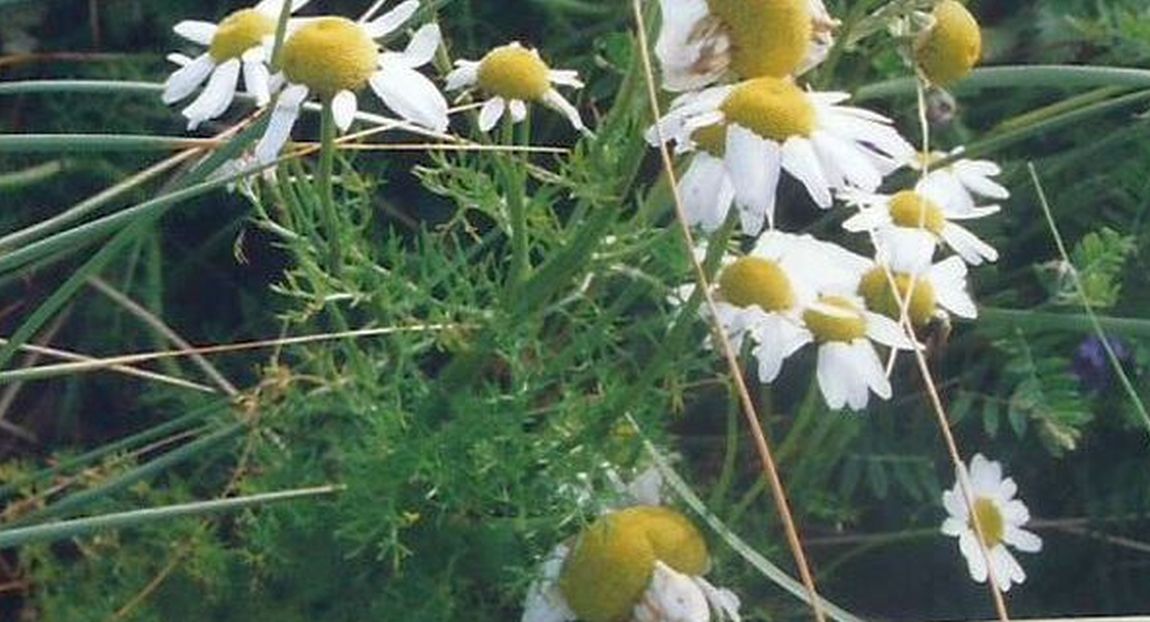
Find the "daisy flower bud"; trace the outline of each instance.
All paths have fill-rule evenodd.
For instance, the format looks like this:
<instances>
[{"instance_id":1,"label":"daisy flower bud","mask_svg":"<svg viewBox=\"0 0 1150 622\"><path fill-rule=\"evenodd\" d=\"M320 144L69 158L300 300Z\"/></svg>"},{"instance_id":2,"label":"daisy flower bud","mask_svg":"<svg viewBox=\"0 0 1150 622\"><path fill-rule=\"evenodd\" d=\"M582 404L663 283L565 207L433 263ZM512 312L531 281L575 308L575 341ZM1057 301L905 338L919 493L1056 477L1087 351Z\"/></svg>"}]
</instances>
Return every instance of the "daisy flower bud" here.
<instances>
[{"instance_id":1,"label":"daisy flower bud","mask_svg":"<svg viewBox=\"0 0 1150 622\"><path fill-rule=\"evenodd\" d=\"M685 175L680 187L688 220L712 228L720 224L733 204L739 208L744 234L756 235L765 223L773 229L777 187L783 170L800 182L818 207L830 208L833 194L850 188L875 191L884 177L912 157L915 149L890 125L890 120L869 110L839 105L849 97L845 94L803 91L788 80L763 76L731 86L716 87L679 99L668 114L647 132L647 140L656 145L659 138L677 141L679 151L691 151L703 145L707 157L697 156L698 166Z\"/></svg>"},{"instance_id":2,"label":"daisy flower bud","mask_svg":"<svg viewBox=\"0 0 1150 622\"><path fill-rule=\"evenodd\" d=\"M986 261L997 261L998 251L955 221L981 218L998 212L1001 207L994 205L964 210L958 208L933 186L925 185L913 190L904 190L892 195L854 193L846 195L847 201L860 208L859 213L849 218L842 225L848 231L868 231L882 233L892 228L925 230L934 236L937 241L944 242L971 265L978 265Z\"/></svg>"},{"instance_id":3,"label":"daisy flower bud","mask_svg":"<svg viewBox=\"0 0 1150 622\"><path fill-rule=\"evenodd\" d=\"M304 101L312 94L331 104L336 126L343 132L349 128L358 110L358 93L369 86L383 102L405 120L436 131L444 131L448 124L446 100L430 80L417 72L416 68L430 63L441 42L439 27L431 23L417 30L403 53L381 50L376 41L399 28L411 18L418 8L418 0L407 0L385 14L369 22L359 23L340 17L323 17L300 20L294 24L283 46L283 73L288 83L274 110L266 132L256 148L256 156L260 162L271 162L286 142Z\"/></svg>"},{"instance_id":4,"label":"daisy flower bud","mask_svg":"<svg viewBox=\"0 0 1150 622\"><path fill-rule=\"evenodd\" d=\"M663 23L655 48L663 70L664 88L670 91L689 91L708 85L729 72L739 79L769 76L780 78L802 73L822 62L833 44L833 31L837 24L828 13L822 0L661 0Z\"/></svg>"},{"instance_id":5,"label":"daisy flower bud","mask_svg":"<svg viewBox=\"0 0 1150 622\"><path fill-rule=\"evenodd\" d=\"M965 77L980 60L982 42L979 24L970 12L958 0L942 0L931 13L933 24L921 33L915 43L915 58L919 68L929 81L940 86L947 86Z\"/></svg>"},{"instance_id":6,"label":"daisy flower bud","mask_svg":"<svg viewBox=\"0 0 1150 622\"><path fill-rule=\"evenodd\" d=\"M489 51L480 61L456 60L455 68L447 77L447 90L477 88L490 96L484 102L479 115L480 131L490 131L506 113L516 123L526 119L528 102L536 102L554 109L565 115L576 130L587 132L577 109L553 87L557 85L579 88L583 86L576 71L551 69L541 58L536 50L525 48L516 41Z\"/></svg>"},{"instance_id":7,"label":"daisy flower bud","mask_svg":"<svg viewBox=\"0 0 1150 622\"><path fill-rule=\"evenodd\" d=\"M997 586L1003 592L1008 591L1012 584L1021 584L1027 578L1025 573L1007 547L1030 553L1042 551L1042 540L1035 534L1022 528L1030 519L1028 508L1021 500L1015 498L1018 488L1012 478L1004 478L1001 464L987 459L979 453L971 459L967 480L970 484L973 510L967 502L959 481L942 495L943 504L949 515L941 525L941 533L958 538L960 551L966 560L971 579L982 584L992 573ZM982 547L979 543L979 531L973 526L976 519L981 532ZM993 572L988 572L988 559Z\"/></svg>"},{"instance_id":8,"label":"daisy flower bud","mask_svg":"<svg viewBox=\"0 0 1150 622\"><path fill-rule=\"evenodd\" d=\"M267 65L278 19L286 0L264 0L253 7L242 9L230 14L217 24L203 21L187 20L176 24L174 31L183 38L209 48L194 59L176 53L168 58L180 66L165 82L162 100L168 105L187 98L206 80L208 85L195 100L182 111L188 122L188 130L194 130L200 123L220 116L232 104L241 72L247 89L255 98L258 106L265 106L270 100L270 77ZM288 8L292 13L307 4L309 0L293 0Z\"/></svg>"},{"instance_id":9,"label":"daisy flower bud","mask_svg":"<svg viewBox=\"0 0 1150 622\"><path fill-rule=\"evenodd\" d=\"M738 617L739 598L727 590L716 588L701 577L710 567L709 553L701 533L685 516L669 508L654 506L637 506L606 514L599 518L574 539L573 544L557 547L544 565L542 581L535 584L529 594L523 622L558 622L577 619L589 622L617 622L624 619L645 622L673 620L687 622L709 622L713 610L721 619Z\"/></svg>"}]
</instances>

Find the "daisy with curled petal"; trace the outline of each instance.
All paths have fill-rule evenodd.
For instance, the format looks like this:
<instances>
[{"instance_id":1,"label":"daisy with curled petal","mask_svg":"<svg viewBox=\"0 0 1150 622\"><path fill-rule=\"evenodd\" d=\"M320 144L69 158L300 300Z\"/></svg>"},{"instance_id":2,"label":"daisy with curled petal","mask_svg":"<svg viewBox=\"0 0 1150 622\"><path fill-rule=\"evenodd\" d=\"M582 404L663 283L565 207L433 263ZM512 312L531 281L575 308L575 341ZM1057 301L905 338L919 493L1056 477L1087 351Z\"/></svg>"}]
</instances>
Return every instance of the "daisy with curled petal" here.
<instances>
[{"instance_id":1,"label":"daisy with curled petal","mask_svg":"<svg viewBox=\"0 0 1150 622\"><path fill-rule=\"evenodd\" d=\"M740 79L770 76L780 78L805 72L823 61L833 44L833 31L838 24L829 15L822 0L660 0L663 22L655 48L662 70L664 88L669 91L691 91L707 86L729 73Z\"/></svg>"},{"instance_id":2,"label":"daisy with curled petal","mask_svg":"<svg viewBox=\"0 0 1150 622\"><path fill-rule=\"evenodd\" d=\"M202 122L218 117L229 107L234 98L241 70L246 88L256 99L257 106L265 106L270 99L270 74L267 66L278 19L287 0L264 0L254 6L234 12L216 24L204 21L190 20L180 21L174 28L175 33L192 42L209 47L207 51L194 58L178 54L168 57L181 67L171 74L165 83L162 98L164 104L171 104L187 98L207 80L207 86L195 100L182 111L188 122L188 129L193 130ZM288 10L293 13L311 0L292 0Z\"/></svg>"},{"instance_id":3,"label":"daisy with curled petal","mask_svg":"<svg viewBox=\"0 0 1150 622\"><path fill-rule=\"evenodd\" d=\"M955 211L968 212L975 210L980 197L996 200L1004 200L1010 197L1009 191L991 178L1001 173L1001 168L994 162L987 160L972 160L958 157L964 150L960 146L948 153L936 152L925 158L920 153L909 163L914 169L922 171L924 164L928 167L926 175L916 184L920 190L927 189ZM939 167L934 166L936 162L957 157L949 164Z\"/></svg>"},{"instance_id":4,"label":"daisy with curled petal","mask_svg":"<svg viewBox=\"0 0 1150 622\"><path fill-rule=\"evenodd\" d=\"M458 60L446 79L448 91L477 87L491 96L483 103L479 116L479 129L488 132L506 115L516 124L527 117L527 102L537 102L554 109L565 115L575 129L581 132L587 131L576 108L553 87L557 85L578 88L583 86L576 71L551 69L540 57L536 50L523 47L518 41L492 49L480 61Z\"/></svg>"},{"instance_id":5,"label":"daisy with curled petal","mask_svg":"<svg viewBox=\"0 0 1150 622\"><path fill-rule=\"evenodd\" d=\"M909 318L915 327L925 327L934 317L946 317L948 311L966 319L977 318L977 307L967 291L967 266L960 257L952 256L932 265L932 259L937 245L931 233L922 230L908 229L904 230L888 230L880 239L879 257L859 279L858 294L865 300L867 308L896 320L901 317L901 305L906 304ZM891 289L892 279L898 292L897 298Z\"/></svg>"},{"instance_id":6,"label":"daisy with curled petal","mask_svg":"<svg viewBox=\"0 0 1150 622\"><path fill-rule=\"evenodd\" d=\"M927 185L913 190L904 190L891 195L872 194L855 192L844 195L848 202L858 207L860 212L844 221L843 227L850 231L882 231L890 228L907 229L923 229L929 232L940 242L944 242L968 263L972 265L979 265L985 261L997 261L998 251L955 221L981 218L998 212L1001 207L994 205L963 210L957 208L933 186Z\"/></svg>"},{"instance_id":7,"label":"daisy with curled petal","mask_svg":"<svg viewBox=\"0 0 1150 622\"><path fill-rule=\"evenodd\" d=\"M943 504L949 515L941 525L941 533L958 538L960 550L967 562L971 578L980 584L993 574L996 585L1004 593L1013 585L1025 582L1026 574L1008 549L1007 545L1024 552L1035 553L1042 551L1042 540L1035 534L1022 528L1031 519L1028 509L1022 501L1015 498L1017 486L1012 478L1003 478L1001 463L988 460L978 453L971 460L968 476L973 508L973 516L959 481L942 495ZM978 532L974 526L972 516L977 520L984 546L980 547ZM987 557L994 572L988 572ZM955 480L961 480L960 473Z\"/></svg>"},{"instance_id":8,"label":"daisy with curled petal","mask_svg":"<svg viewBox=\"0 0 1150 622\"><path fill-rule=\"evenodd\" d=\"M614 622L622 619L640 622L710 622L713 613L720 619L739 620L739 599L733 592L713 585L703 577L710 567L710 558L703 535L684 515L670 508L655 506L635 506L603 515L572 540L555 548L541 566L540 576L529 589L522 621L527 622L566 622L578 619L590 622Z\"/></svg>"},{"instance_id":9,"label":"daisy with curled petal","mask_svg":"<svg viewBox=\"0 0 1150 622\"><path fill-rule=\"evenodd\" d=\"M715 87L678 101L679 106L647 132L647 141L676 140L679 152L700 147L710 156L682 188L691 206L688 217L702 223L712 223L735 205L739 210L743 232L754 236L766 223L773 229L777 187L783 170L799 181L819 208L830 208L833 193L855 188L873 192L887 175L914 155L914 148L891 127L889 119L868 110L840 105L849 95L803 91L788 80L761 77L730 86ZM731 192L706 192L705 188L723 188L728 181ZM724 166L715 166L719 158Z\"/></svg>"},{"instance_id":10,"label":"daisy with curled petal","mask_svg":"<svg viewBox=\"0 0 1150 622\"><path fill-rule=\"evenodd\" d=\"M410 19L419 7L418 0L407 0L385 14L366 23L356 23L341 17L320 17L296 21L283 45L282 66L287 84L274 109L267 130L255 149L259 162L271 162L286 142L304 101L313 94L330 104L335 124L341 132L348 130L358 110L357 94L369 85L387 106L407 121L440 132L448 127L447 102L432 82L414 69L431 62L442 40L438 26L429 23L417 30L403 52L381 51L375 40L395 31Z\"/></svg>"}]
</instances>

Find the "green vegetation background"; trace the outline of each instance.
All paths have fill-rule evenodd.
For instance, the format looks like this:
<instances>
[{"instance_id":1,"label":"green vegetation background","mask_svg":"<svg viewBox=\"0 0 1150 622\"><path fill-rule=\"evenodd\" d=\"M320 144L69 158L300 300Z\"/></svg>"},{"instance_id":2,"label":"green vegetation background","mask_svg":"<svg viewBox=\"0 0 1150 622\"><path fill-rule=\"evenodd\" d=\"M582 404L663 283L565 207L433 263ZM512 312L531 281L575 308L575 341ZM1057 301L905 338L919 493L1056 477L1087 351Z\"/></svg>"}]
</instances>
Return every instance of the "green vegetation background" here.
<instances>
[{"instance_id":1,"label":"green vegetation background","mask_svg":"<svg viewBox=\"0 0 1150 622\"><path fill-rule=\"evenodd\" d=\"M356 328L444 321L463 328L212 359L245 395L229 400L100 373L29 382L2 403L8 427L0 435L6 524L329 483L347 485L342 494L206 519L185 519L5 552L0 558L0 618L18 620L180 620L514 620L537 559L594 513L572 488L583 473L601 494L605 460L625 468L642 460L643 449L622 418L628 412L667 452L716 513L766 555L790 567L769 497L762 489L718 361L701 346L701 323L667 336L674 317L662 300L688 274L657 164L638 135L650 120L636 82L629 3L570 0L448 1L438 12L453 57L476 58L488 47L516 39L540 47L555 66L578 69L588 82L578 105L599 131L565 159L533 158L558 175L551 185L528 184L538 279L522 300L503 296L506 244L497 227L502 178L491 156L362 154L341 158L344 241L352 258L336 278L322 272L314 246L286 242L259 226L266 216L238 195L219 192L182 204L139 235L99 276L152 311L195 345ZM1034 161L1094 304L1105 315L1138 320L1119 331L1130 372L1144 400L1149 308L1147 259L1150 141L1142 108L1128 106L1039 133L992 153L1014 195L995 224L979 229L1004 251L1001 263L974 271L975 296L988 310L976 324L959 324L933 357L963 449L1004 461L1040 524L1047 551L1020 559L1031 578L1010 596L1017 617L1138 612L1150 608L1145 512L1150 501L1146 435L1114 381L1099 389L1072 373L1077 351L1089 333L1079 302L1069 294L1024 163ZM985 589L970 582L954 541L939 536L940 494L953 478L913 369L897 371L895 400L861 415L825 412L811 386L811 360L791 364L775 391L756 388L823 592L855 614L893 619L986 618L993 614ZM159 81L170 71L162 56L179 46L169 27L181 19L216 19L236 7L227 2L2 0L0 81L71 78ZM1150 11L1139 1L974 2L985 25L989 64L1075 63L1144 67L1150 62ZM35 224L159 159L158 153L23 152L0 151L0 233ZM0 96L0 130L6 133L89 132L182 135L181 119L152 96L56 94ZM1047 87L959 92L957 111L940 113L935 140L949 148L1131 92ZM170 345L92 288L84 288L51 324L51 345L96 355L159 349ZM0 334L9 335L98 247L91 243L0 276ZM804 618L806 611L713 538L717 581L741 593L749 620ZM814 77L820 86L847 90L908 73L881 35ZM538 114L534 142L566 146L578 139L557 117ZM868 101L896 118L907 136L916 135L912 96ZM134 442L66 469L59 462L123 438ZM310 9L355 16L369 3L316 0ZM828 2L836 15L859 14L881 2ZM198 377L182 360L157 367L173 376ZM160 182L135 191L127 205L165 191ZM165 443L139 437L167 423Z\"/></svg>"}]
</instances>

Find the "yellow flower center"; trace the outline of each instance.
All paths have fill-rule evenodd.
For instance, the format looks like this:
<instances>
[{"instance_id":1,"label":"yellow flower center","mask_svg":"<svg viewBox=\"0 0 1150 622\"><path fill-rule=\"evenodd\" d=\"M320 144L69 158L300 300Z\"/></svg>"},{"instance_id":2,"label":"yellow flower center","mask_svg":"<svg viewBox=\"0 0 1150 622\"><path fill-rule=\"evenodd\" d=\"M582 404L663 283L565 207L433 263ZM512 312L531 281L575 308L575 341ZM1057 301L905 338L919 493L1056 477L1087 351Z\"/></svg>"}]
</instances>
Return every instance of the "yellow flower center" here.
<instances>
[{"instance_id":1,"label":"yellow flower center","mask_svg":"<svg viewBox=\"0 0 1150 622\"><path fill-rule=\"evenodd\" d=\"M933 12L935 24L920 35L915 46L915 54L919 67L931 82L945 86L965 77L980 60L982 40L979 24L970 12L957 0L945 0L936 6Z\"/></svg>"},{"instance_id":2,"label":"yellow flower center","mask_svg":"<svg viewBox=\"0 0 1150 622\"><path fill-rule=\"evenodd\" d=\"M895 319L899 318L901 309L899 300L905 300L909 293L908 316L917 327L925 325L932 319L936 306L936 297L931 283L922 278L914 279L910 274L896 273L892 275L899 294L898 299L894 296L886 273L882 267L876 267L864 275L860 282L858 292L864 299L869 309ZM910 290L913 280L913 291Z\"/></svg>"},{"instance_id":3,"label":"yellow flower center","mask_svg":"<svg viewBox=\"0 0 1150 622\"><path fill-rule=\"evenodd\" d=\"M815 128L815 109L805 94L791 82L771 77L762 77L743 82L734 88L720 107L727 119L765 138L781 143L791 136L809 136Z\"/></svg>"},{"instance_id":4,"label":"yellow flower center","mask_svg":"<svg viewBox=\"0 0 1150 622\"><path fill-rule=\"evenodd\" d=\"M722 158L725 153L727 126L721 123L716 123L696 130L692 133L691 138L698 146L702 150L717 158Z\"/></svg>"},{"instance_id":5,"label":"yellow flower center","mask_svg":"<svg viewBox=\"0 0 1150 622\"><path fill-rule=\"evenodd\" d=\"M480 62L477 79L479 86L486 91L506 99L529 101L540 100L550 89L549 68L533 51L514 45L508 45L492 49Z\"/></svg>"},{"instance_id":6,"label":"yellow flower center","mask_svg":"<svg viewBox=\"0 0 1150 622\"><path fill-rule=\"evenodd\" d=\"M781 311L791 308L795 302L794 293L786 273L774 262L756 257L743 257L723 269L719 279L720 291L724 299L731 304L741 307L757 305L765 311Z\"/></svg>"},{"instance_id":7,"label":"yellow flower center","mask_svg":"<svg viewBox=\"0 0 1150 622\"><path fill-rule=\"evenodd\" d=\"M640 505L603 516L585 530L580 536L564 565L559 583L562 593L573 611L585 622L619 622L630 619L633 608L649 584L656 560L660 560L678 572L690 575L702 575L709 567L709 557L704 539L696 527L683 515L668 508Z\"/></svg>"},{"instance_id":8,"label":"yellow flower center","mask_svg":"<svg viewBox=\"0 0 1150 622\"><path fill-rule=\"evenodd\" d=\"M276 26L275 20L259 11L249 8L232 13L220 22L210 44L209 53L212 59L217 63L240 57L248 50L261 45L263 38L274 34Z\"/></svg>"},{"instance_id":9,"label":"yellow flower center","mask_svg":"<svg viewBox=\"0 0 1150 622\"><path fill-rule=\"evenodd\" d=\"M377 45L358 24L342 17L321 17L300 28L287 39L282 50L283 69L290 82L304 85L322 97L329 98L343 90L357 91L367 84L369 78L378 68L379 51Z\"/></svg>"},{"instance_id":10,"label":"yellow flower center","mask_svg":"<svg viewBox=\"0 0 1150 622\"><path fill-rule=\"evenodd\" d=\"M1005 519L995 503L990 499L983 497L977 497L974 502L974 515L982 532L983 543L989 549L995 547L1003 541L1005 529Z\"/></svg>"},{"instance_id":11,"label":"yellow flower center","mask_svg":"<svg viewBox=\"0 0 1150 622\"><path fill-rule=\"evenodd\" d=\"M708 0L709 10L723 22L731 43L731 59L730 68L741 80L764 76L783 77L791 75L805 58L810 44L813 26L807 0Z\"/></svg>"},{"instance_id":12,"label":"yellow flower center","mask_svg":"<svg viewBox=\"0 0 1150 622\"><path fill-rule=\"evenodd\" d=\"M803 314L803 319L807 328L819 343L834 342L850 342L866 336L866 320L861 310L849 300L836 296L822 296L819 300L820 305L807 309Z\"/></svg>"},{"instance_id":13,"label":"yellow flower center","mask_svg":"<svg viewBox=\"0 0 1150 622\"><path fill-rule=\"evenodd\" d=\"M931 200L912 191L905 190L897 193L890 200L889 208L892 220L895 225L908 228L923 228L939 236L946 223L945 217L941 209Z\"/></svg>"}]
</instances>

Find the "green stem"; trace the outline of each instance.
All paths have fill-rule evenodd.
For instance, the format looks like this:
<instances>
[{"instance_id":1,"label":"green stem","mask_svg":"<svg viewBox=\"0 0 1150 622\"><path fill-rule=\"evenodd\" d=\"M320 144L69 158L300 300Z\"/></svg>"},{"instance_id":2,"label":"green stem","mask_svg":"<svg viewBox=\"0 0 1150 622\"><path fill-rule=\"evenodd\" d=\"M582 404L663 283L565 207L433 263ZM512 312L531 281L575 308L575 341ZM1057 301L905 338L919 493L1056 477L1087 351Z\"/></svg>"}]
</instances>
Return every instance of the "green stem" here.
<instances>
[{"instance_id":1,"label":"green stem","mask_svg":"<svg viewBox=\"0 0 1150 622\"><path fill-rule=\"evenodd\" d=\"M319 176L321 211L327 240L329 256L329 268L333 275L339 275L342 263L342 251L334 195L333 174L336 130L331 98L325 98L322 105L321 124L321 146Z\"/></svg>"},{"instance_id":2,"label":"green stem","mask_svg":"<svg viewBox=\"0 0 1150 622\"><path fill-rule=\"evenodd\" d=\"M503 186L509 212L512 253L510 278L508 282L511 288L516 289L526 280L530 269L529 258L529 237L525 199L526 187L525 178L518 163L511 161L516 156L507 153L500 167ZM508 116L502 127L501 145L512 146L516 145L514 124Z\"/></svg>"}]
</instances>

